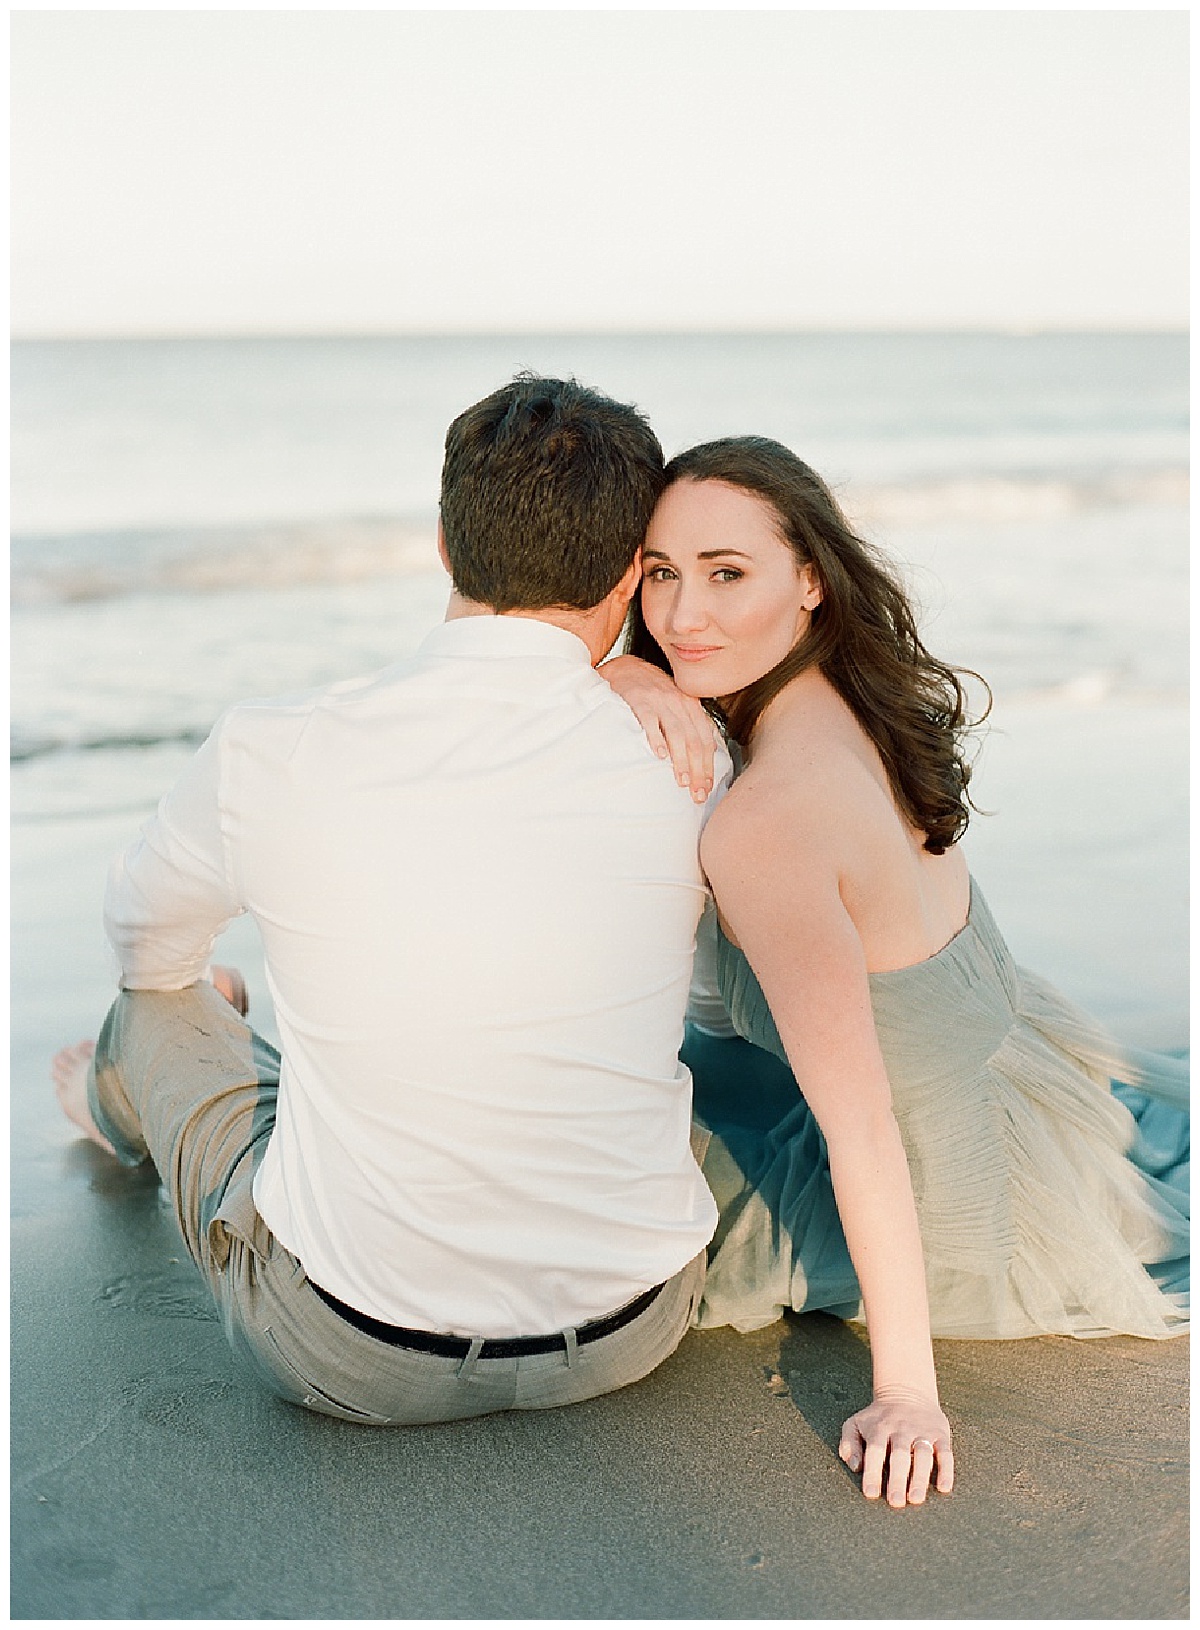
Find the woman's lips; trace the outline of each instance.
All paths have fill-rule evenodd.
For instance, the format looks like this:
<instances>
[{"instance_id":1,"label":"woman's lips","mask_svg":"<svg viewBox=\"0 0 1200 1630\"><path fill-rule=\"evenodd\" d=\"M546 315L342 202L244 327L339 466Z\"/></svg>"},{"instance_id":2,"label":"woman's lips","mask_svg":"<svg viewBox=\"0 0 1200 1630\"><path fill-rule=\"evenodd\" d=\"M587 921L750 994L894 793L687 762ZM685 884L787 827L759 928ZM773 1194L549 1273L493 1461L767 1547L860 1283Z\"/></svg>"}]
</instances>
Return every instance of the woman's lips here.
<instances>
[{"instance_id":1,"label":"woman's lips","mask_svg":"<svg viewBox=\"0 0 1200 1630\"><path fill-rule=\"evenodd\" d=\"M687 646L672 644L671 649L674 654L682 662L696 662L701 661L719 652L722 647L714 646Z\"/></svg>"}]
</instances>

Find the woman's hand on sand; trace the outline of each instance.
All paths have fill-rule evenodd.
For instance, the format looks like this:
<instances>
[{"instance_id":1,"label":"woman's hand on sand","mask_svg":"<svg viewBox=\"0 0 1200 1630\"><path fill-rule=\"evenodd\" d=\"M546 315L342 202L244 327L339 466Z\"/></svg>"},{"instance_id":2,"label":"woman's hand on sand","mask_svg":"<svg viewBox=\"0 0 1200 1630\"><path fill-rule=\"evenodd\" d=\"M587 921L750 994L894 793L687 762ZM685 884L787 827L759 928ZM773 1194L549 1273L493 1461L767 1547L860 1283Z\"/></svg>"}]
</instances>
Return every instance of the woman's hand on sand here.
<instances>
[{"instance_id":1,"label":"woman's hand on sand","mask_svg":"<svg viewBox=\"0 0 1200 1630\"><path fill-rule=\"evenodd\" d=\"M715 751L719 739L716 726L699 701L683 694L664 671L638 658L624 655L606 662L597 670L632 710L646 734L649 744L660 758L670 757L679 786L689 788L696 802L703 803L713 789Z\"/></svg>"},{"instance_id":2,"label":"woman's hand on sand","mask_svg":"<svg viewBox=\"0 0 1200 1630\"><path fill-rule=\"evenodd\" d=\"M923 1503L932 1480L939 1493L950 1493L954 1483L954 1465L949 1424L937 1402L915 1393L895 1391L878 1394L871 1405L849 1418L843 1426L839 1454L852 1472L862 1472L862 1492L867 1499L878 1499L886 1488L886 1502L894 1508Z\"/></svg>"}]
</instances>

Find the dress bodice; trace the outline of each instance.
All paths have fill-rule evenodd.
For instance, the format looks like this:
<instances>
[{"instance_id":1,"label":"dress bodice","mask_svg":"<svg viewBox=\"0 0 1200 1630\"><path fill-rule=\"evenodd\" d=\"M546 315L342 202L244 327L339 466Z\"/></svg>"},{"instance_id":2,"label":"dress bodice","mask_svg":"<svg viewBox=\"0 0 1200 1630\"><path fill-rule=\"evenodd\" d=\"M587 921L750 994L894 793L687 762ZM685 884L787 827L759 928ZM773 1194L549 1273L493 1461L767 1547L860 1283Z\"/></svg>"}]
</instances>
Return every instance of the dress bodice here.
<instances>
[{"instance_id":1,"label":"dress bodice","mask_svg":"<svg viewBox=\"0 0 1200 1630\"><path fill-rule=\"evenodd\" d=\"M924 1080L978 1068L998 1047L1014 1021L1019 987L1019 972L976 883L972 879L967 923L944 947L928 959L904 968L868 975L876 1028L893 1092L899 1103ZM717 966L721 993L737 1033L788 1062L773 1015L746 955L719 931Z\"/></svg>"}]
</instances>

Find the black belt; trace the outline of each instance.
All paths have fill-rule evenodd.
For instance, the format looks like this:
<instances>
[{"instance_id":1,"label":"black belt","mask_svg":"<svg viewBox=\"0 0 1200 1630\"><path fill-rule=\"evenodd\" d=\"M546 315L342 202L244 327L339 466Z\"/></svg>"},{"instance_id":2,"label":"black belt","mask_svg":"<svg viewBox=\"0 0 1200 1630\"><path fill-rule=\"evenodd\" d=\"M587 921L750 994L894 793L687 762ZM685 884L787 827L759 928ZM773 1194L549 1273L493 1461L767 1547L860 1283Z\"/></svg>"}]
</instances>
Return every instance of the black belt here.
<instances>
[{"instance_id":1,"label":"black belt","mask_svg":"<svg viewBox=\"0 0 1200 1630\"><path fill-rule=\"evenodd\" d=\"M347 1322L367 1334L390 1345L446 1357L467 1357L473 1344L469 1338L388 1325L343 1303L310 1279L308 1283L321 1300ZM652 1304L665 1287L661 1283L641 1294L613 1313L587 1322L576 1328L576 1343L583 1345L610 1335L631 1322ZM510 1357L567 1350L565 1334L558 1331L552 1335L485 1339L478 1355L480 1359Z\"/></svg>"}]
</instances>

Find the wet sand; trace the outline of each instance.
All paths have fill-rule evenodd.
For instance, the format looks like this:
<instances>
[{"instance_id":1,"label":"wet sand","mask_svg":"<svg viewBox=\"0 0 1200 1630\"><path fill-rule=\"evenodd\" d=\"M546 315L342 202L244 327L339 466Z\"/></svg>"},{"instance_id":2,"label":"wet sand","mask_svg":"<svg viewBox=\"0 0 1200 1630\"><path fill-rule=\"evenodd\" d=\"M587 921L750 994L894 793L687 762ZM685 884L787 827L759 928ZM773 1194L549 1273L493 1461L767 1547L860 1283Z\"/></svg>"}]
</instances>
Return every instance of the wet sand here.
<instances>
[{"instance_id":1,"label":"wet sand","mask_svg":"<svg viewBox=\"0 0 1200 1630\"><path fill-rule=\"evenodd\" d=\"M54 1047L96 1031L112 986L98 921L105 859L129 838L138 816L125 812L17 825L14 843L12 1238L12 1614L19 1618L870 1618L1176 1618L1187 1617L1188 1339L937 1344L943 1400L956 1432L959 1489L902 1514L865 1502L833 1452L842 1418L867 1398L868 1352L853 1329L821 1316L789 1319L755 1335L693 1331L667 1365L633 1389L569 1409L433 1427L372 1431L305 1414L259 1392L239 1373L149 1172L125 1172L60 1122L45 1073ZM972 862L1019 955L1068 984L1131 1040L1174 1047L1186 1041L1184 721L1172 711L1131 710L1115 722L1110 710L1009 711L978 787L1006 813L980 832ZM239 923L220 953L246 965L256 1016L266 1003L251 929Z\"/></svg>"}]
</instances>

